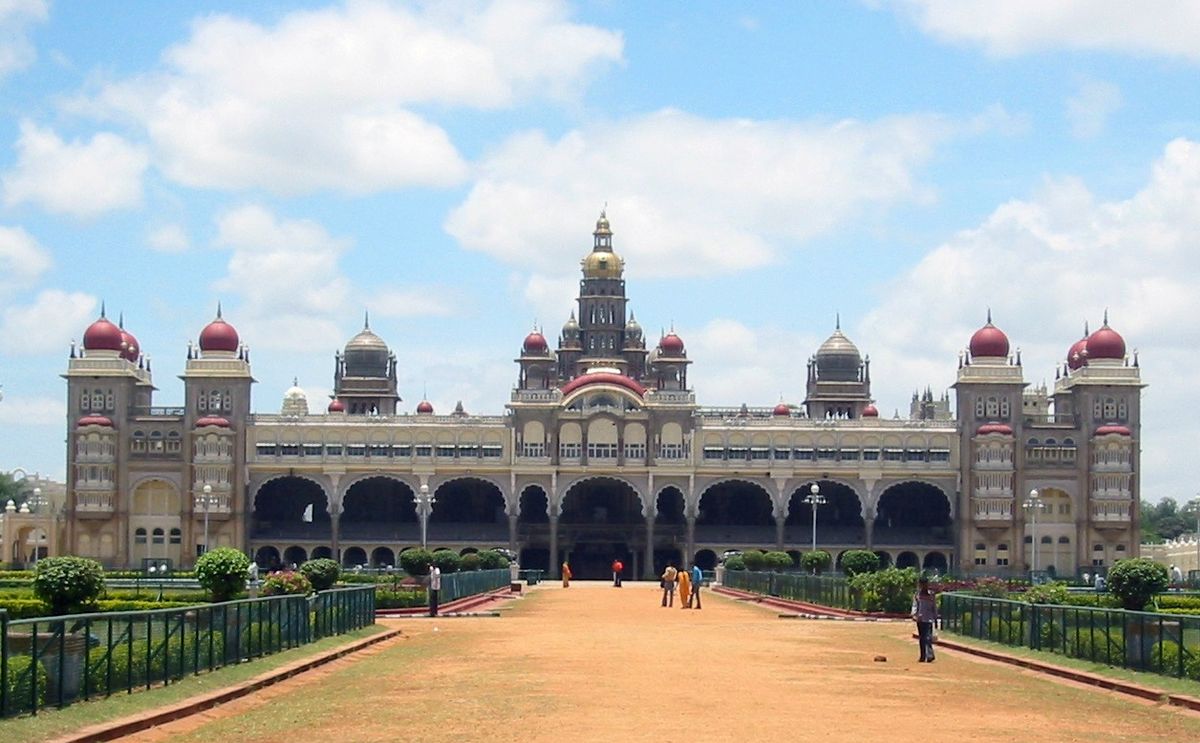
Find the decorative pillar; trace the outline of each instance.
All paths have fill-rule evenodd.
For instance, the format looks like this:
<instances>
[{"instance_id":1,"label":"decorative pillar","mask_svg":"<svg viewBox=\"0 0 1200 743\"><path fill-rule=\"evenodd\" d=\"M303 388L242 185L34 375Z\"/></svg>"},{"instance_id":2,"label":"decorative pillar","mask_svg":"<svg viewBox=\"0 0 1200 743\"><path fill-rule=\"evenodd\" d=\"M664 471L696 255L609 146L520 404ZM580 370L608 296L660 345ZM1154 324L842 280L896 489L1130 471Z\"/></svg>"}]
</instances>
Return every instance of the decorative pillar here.
<instances>
[{"instance_id":1,"label":"decorative pillar","mask_svg":"<svg viewBox=\"0 0 1200 743\"><path fill-rule=\"evenodd\" d=\"M775 515L776 539L776 549L782 551L784 547L784 535L786 516L782 515Z\"/></svg>"},{"instance_id":2,"label":"decorative pillar","mask_svg":"<svg viewBox=\"0 0 1200 743\"><path fill-rule=\"evenodd\" d=\"M517 550L517 535L519 514L513 513L508 516L509 526L509 543L508 548L515 553Z\"/></svg>"},{"instance_id":3,"label":"decorative pillar","mask_svg":"<svg viewBox=\"0 0 1200 743\"><path fill-rule=\"evenodd\" d=\"M340 532L339 528L340 518L340 510L334 510L330 512L331 536L331 551L338 563L341 564L340 542Z\"/></svg>"},{"instance_id":4,"label":"decorative pillar","mask_svg":"<svg viewBox=\"0 0 1200 743\"><path fill-rule=\"evenodd\" d=\"M869 509L864 520L865 526L865 542L867 550L874 550L873 535L874 515Z\"/></svg>"},{"instance_id":5,"label":"decorative pillar","mask_svg":"<svg viewBox=\"0 0 1200 743\"><path fill-rule=\"evenodd\" d=\"M548 574L553 577L561 577L560 566L558 552L558 514L552 512L550 515L549 527L550 525L550 544L549 567Z\"/></svg>"},{"instance_id":6,"label":"decorative pillar","mask_svg":"<svg viewBox=\"0 0 1200 743\"><path fill-rule=\"evenodd\" d=\"M644 568L643 579L652 580L656 577L654 574L654 523L655 519L653 515L646 515L646 542L644 552ZM638 574L635 567L634 575Z\"/></svg>"},{"instance_id":7,"label":"decorative pillar","mask_svg":"<svg viewBox=\"0 0 1200 743\"><path fill-rule=\"evenodd\" d=\"M696 516L692 514L686 515L686 552L689 557L694 554L696 549L695 542L695 532Z\"/></svg>"}]
</instances>

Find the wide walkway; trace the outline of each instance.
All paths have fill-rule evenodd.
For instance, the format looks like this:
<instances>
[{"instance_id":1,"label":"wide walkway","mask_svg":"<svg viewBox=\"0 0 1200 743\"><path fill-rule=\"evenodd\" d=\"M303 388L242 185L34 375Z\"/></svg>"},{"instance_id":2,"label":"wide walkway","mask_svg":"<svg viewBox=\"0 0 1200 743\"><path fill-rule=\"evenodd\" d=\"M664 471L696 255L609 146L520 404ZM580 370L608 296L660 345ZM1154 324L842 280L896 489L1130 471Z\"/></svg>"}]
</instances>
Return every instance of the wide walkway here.
<instances>
[{"instance_id":1,"label":"wide walkway","mask_svg":"<svg viewBox=\"0 0 1200 743\"><path fill-rule=\"evenodd\" d=\"M702 611L660 608L655 585L628 583L619 590L601 583L577 583L568 589L547 583L505 607L503 617L400 620L407 637L373 653L282 684L255 697L142 736L146 740L197 741L231 740L312 743L339 741L864 741L1179 741L1200 739L1200 716L1057 681L1004 666L943 653L935 664L918 664L909 624L782 620L772 611L706 593Z\"/></svg>"}]
</instances>

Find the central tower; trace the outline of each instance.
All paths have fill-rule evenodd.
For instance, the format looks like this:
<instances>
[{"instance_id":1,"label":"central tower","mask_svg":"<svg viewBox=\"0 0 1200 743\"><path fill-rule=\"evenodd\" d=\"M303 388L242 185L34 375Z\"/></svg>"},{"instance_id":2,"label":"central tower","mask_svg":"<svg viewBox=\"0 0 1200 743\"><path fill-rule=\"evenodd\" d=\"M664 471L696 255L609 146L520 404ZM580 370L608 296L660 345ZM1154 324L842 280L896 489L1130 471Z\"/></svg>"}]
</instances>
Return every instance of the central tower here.
<instances>
[{"instance_id":1,"label":"central tower","mask_svg":"<svg viewBox=\"0 0 1200 743\"><path fill-rule=\"evenodd\" d=\"M628 372L628 361L622 354L625 343L626 323L626 309L625 282L623 277L624 261L613 251L611 230L606 214L602 212L596 224L593 249L581 262L583 276L581 280L578 301L579 338L582 352L579 362L583 368L601 366L619 368L623 374Z\"/></svg>"}]
</instances>

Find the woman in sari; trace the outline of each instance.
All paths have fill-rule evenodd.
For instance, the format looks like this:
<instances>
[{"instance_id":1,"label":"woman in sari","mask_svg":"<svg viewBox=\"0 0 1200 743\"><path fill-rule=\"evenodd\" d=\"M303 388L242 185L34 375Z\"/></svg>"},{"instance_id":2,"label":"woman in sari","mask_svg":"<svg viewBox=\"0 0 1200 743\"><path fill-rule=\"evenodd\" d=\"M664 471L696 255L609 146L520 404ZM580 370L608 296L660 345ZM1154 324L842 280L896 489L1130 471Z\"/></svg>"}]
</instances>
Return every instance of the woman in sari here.
<instances>
[{"instance_id":1,"label":"woman in sari","mask_svg":"<svg viewBox=\"0 0 1200 743\"><path fill-rule=\"evenodd\" d=\"M691 607L691 589L689 572L686 570L679 570L677 574L678 590L678 594L680 598L681 609L686 609Z\"/></svg>"}]
</instances>

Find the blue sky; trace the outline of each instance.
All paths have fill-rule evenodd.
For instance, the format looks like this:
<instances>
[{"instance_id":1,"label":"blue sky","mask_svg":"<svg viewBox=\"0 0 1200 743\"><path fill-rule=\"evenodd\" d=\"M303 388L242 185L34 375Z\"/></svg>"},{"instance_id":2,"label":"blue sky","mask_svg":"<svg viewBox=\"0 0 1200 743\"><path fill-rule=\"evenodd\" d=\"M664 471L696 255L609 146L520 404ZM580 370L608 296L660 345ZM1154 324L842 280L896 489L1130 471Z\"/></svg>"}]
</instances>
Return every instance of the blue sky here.
<instances>
[{"instance_id":1,"label":"blue sky","mask_svg":"<svg viewBox=\"0 0 1200 743\"><path fill-rule=\"evenodd\" d=\"M948 388L961 349L988 309L1022 352L1029 382L1052 381L1067 347L1108 308L1113 325L1140 354L1144 377L1143 496L1188 499L1196 488L1180 465L1200 437L1198 417L1186 413L1196 387L1200 317L1193 289L1200 273L1200 13L1192 3L910 0L793 4L563 2L97 3L0 0L0 467L64 474L66 352L106 302L152 355L161 405L179 402L185 349L221 303L253 352L257 411L274 412L294 376L320 409L332 385L332 354L360 327L363 309L398 355L405 408L427 395L437 408L499 413L517 373L512 358L535 321L554 337L568 313L595 216L605 203L626 268L631 307L651 335L674 324L695 363L690 377L704 405L765 405L803 399L804 361L832 329L834 315L871 360L880 410L905 409L914 387Z\"/></svg>"}]
</instances>

